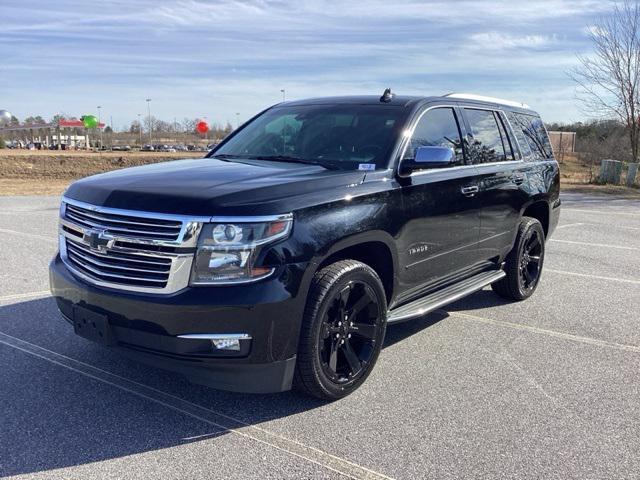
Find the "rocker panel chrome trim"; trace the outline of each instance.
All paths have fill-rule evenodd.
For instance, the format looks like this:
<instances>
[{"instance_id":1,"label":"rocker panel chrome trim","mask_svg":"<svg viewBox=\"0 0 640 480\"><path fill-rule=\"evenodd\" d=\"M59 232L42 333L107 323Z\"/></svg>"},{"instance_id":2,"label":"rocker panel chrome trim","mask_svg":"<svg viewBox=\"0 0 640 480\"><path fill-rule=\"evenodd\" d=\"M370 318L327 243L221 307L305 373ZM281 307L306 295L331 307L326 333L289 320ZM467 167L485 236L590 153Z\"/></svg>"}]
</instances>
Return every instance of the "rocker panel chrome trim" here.
<instances>
[{"instance_id":1,"label":"rocker panel chrome trim","mask_svg":"<svg viewBox=\"0 0 640 480\"><path fill-rule=\"evenodd\" d=\"M445 288L432 293L406 304L388 311L388 316L387 320L388 324L400 322L424 315L453 302L465 297L506 276L506 273L502 270L495 270L481 273Z\"/></svg>"}]
</instances>

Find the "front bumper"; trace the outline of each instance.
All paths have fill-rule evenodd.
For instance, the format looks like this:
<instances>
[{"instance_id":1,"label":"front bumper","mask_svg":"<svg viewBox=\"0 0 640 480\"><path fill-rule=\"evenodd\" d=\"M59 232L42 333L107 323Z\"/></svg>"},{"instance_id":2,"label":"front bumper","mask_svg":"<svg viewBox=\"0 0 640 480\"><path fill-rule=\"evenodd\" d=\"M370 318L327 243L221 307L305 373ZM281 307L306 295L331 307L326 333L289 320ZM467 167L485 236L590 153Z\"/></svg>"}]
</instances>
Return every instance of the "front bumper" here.
<instances>
[{"instance_id":1,"label":"front bumper","mask_svg":"<svg viewBox=\"0 0 640 480\"><path fill-rule=\"evenodd\" d=\"M181 373L194 382L225 390L256 393L272 393L290 389L295 365L295 357L304 305L306 263L285 265L277 275L255 284L232 286L187 288L172 295L142 294L96 287L74 276L57 255L50 264L50 279L51 291L63 316L71 323L77 307L106 316L112 332L114 347L129 356L148 364ZM193 334L225 334L245 333L252 338L237 352L214 349L210 341L178 337Z\"/></svg>"}]
</instances>

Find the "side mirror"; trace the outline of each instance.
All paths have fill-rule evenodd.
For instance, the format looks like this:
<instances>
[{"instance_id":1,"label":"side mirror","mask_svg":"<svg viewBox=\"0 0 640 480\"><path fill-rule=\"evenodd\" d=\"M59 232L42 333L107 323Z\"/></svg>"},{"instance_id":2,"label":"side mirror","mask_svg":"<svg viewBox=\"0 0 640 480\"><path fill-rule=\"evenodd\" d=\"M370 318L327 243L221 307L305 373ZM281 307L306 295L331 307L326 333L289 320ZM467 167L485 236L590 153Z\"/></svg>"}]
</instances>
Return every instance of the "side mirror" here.
<instances>
[{"instance_id":1,"label":"side mirror","mask_svg":"<svg viewBox=\"0 0 640 480\"><path fill-rule=\"evenodd\" d=\"M403 159L401 162L401 169L403 174L409 174L417 170L437 168L442 168L450 166L456 161L455 152L452 147L432 146L421 146L416 149L415 158L411 159Z\"/></svg>"}]
</instances>

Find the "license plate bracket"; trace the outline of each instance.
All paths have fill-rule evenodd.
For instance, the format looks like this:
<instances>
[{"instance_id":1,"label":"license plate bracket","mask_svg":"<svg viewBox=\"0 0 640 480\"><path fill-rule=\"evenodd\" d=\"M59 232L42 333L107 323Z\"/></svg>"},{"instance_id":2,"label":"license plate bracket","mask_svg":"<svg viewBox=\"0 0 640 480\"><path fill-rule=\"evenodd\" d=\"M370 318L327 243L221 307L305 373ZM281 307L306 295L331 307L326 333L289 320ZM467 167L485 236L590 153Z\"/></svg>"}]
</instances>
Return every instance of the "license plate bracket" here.
<instances>
[{"instance_id":1,"label":"license plate bracket","mask_svg":"<svg viewBox=\"0 0 640 480\"><path fill-rule=\"evenodd\" d=\"M79 306L74 306L73 313L73 318L74 332L78 335L84 338L106 346L113 345L115 342L112 329L108 321L107 316Z\"/></svg>"}]
</instances>

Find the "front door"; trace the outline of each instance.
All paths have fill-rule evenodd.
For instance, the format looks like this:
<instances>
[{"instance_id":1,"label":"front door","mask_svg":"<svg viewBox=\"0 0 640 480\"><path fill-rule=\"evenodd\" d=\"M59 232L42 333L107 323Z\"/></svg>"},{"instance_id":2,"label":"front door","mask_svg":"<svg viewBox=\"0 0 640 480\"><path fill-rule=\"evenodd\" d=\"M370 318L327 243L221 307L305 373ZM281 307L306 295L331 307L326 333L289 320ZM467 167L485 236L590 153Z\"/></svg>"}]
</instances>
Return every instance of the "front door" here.
<instances>
[{"instance_id":1,"label":"front door","mask_svg":"<svg viewBox=\"0 0 640 480\"><path fill-rule=\"evenodd\" d=\"M402 267L399 276L401 291L399 300L417 295L471 269L477 262L477 243L479 231L479 212L476 204L477 176L476 166L467 165L462 142L461 122L456 108L443 106L427 109L418 120L403 158L412 158L419 146L448 146L454 149L457 161L448 167L416 171L406 178L402 191L404 214L404 226L398 238L398 250Z\"/></svg>"}]
</instances>

